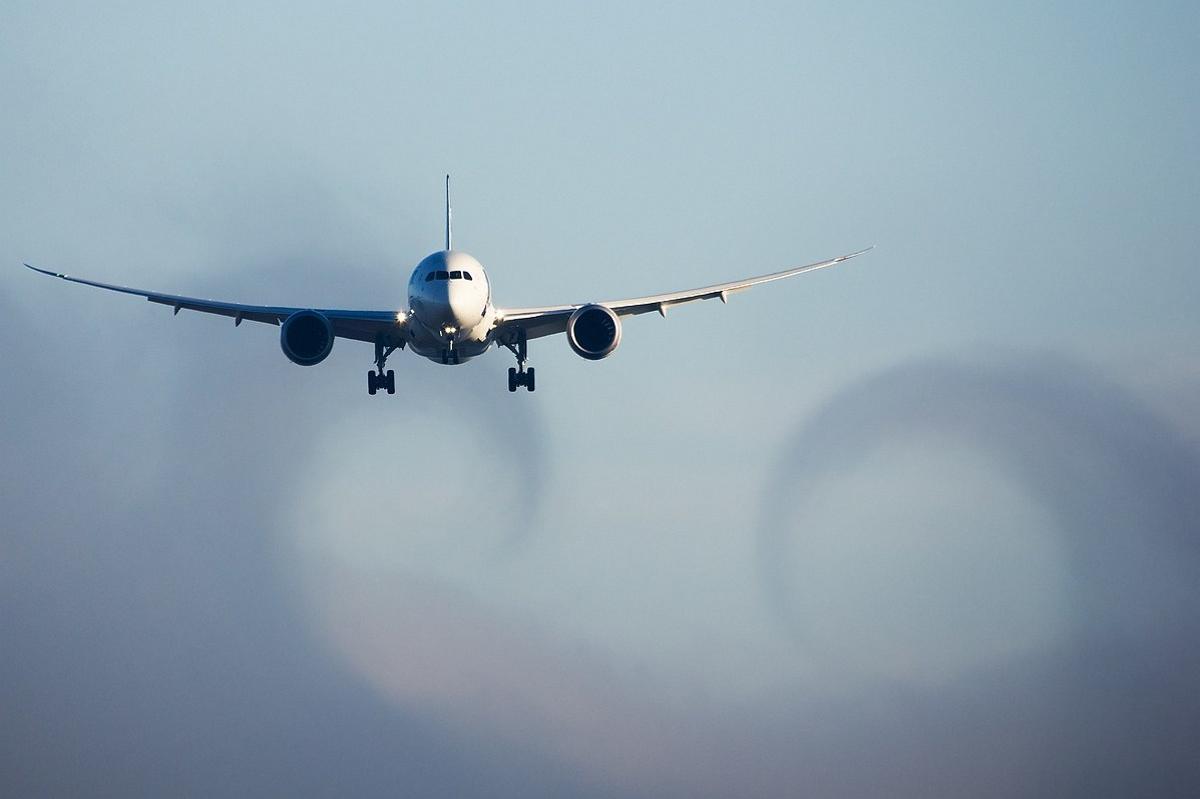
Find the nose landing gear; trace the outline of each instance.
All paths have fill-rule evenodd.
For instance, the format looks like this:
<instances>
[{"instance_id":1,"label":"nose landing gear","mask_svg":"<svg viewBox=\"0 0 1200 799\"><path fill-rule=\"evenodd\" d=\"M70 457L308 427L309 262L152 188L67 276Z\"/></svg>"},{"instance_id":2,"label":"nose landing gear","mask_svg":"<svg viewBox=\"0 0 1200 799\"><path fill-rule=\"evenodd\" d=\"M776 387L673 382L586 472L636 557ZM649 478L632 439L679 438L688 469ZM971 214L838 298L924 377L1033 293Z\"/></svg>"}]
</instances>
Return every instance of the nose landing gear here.
<instances>
[{"instance_id":1,"label":"nose landing gear","mask_svg":"<svg viewBox=\"0 0 1200 799\"><path fill-rule=\"evenodd\" d=\"M446 328L444 332L445 334L445 346L441 353L441 363L444 365L457 365L461 363L460 357L455 347L454 328Z\"/></svg>"}]
</instances>

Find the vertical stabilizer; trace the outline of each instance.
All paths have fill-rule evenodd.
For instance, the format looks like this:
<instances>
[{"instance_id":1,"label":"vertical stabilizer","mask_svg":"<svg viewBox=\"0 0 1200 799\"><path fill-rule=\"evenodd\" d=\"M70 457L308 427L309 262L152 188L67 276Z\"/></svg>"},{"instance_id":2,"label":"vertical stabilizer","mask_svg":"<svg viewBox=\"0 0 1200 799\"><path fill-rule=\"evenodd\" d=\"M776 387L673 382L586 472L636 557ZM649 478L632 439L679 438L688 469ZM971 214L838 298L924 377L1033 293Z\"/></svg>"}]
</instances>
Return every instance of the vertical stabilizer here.
<instances>
[{"instance_id":1,"label":"vertical stabilizer","mask_svg":"<svg viewBox=\"0 0 1200 799\"><path fill-rule=\"evenodd\" d=\"M450 196L450 175L446 174L446 185L445 190L446 194L445 217L445 226L446 230L445 237L445 250L452 250L452 216Z\"/></svg>"}]
</instances>

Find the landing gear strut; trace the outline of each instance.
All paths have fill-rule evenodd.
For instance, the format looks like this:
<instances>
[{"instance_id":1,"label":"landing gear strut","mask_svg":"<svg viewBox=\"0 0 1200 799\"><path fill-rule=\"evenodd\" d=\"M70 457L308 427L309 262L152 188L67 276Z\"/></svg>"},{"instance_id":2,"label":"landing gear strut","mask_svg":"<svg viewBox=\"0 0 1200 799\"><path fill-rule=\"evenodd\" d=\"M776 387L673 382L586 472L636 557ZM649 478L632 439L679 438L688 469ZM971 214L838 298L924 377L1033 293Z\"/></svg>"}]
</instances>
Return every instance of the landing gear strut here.
<instances>
[{"instance_id":1,"label":"landing gear strut","mask_svg":"<svg viewBox=\"0 0 1200 799\"><path fill-rule=\"evenodd\" d=\"M525 364L527 360L527 337L524 328L517 330L515 340L506 340L501 343L517 357L517 367L508 369L508 388L510 392L515 392L519 386L523 386L530 392L535 391L535 369L531 367L526 369Z\"/></svg>"},{"instance_id":2,"label":"landing gear strut","mask_svg":"<svg viewBox=\"0 0 1200 799\"><path fill-rule=\"evenodd\" d=\"M375 395L380 388L385 389L389 395L395 394L395 376L393 370L384 371L387 358L398 348L403 346L403 342L399 345L387 345L382 334L375 341L375 362L377 370L368 371L368 391L371 396Z\"/></svg>"},{"instance_id":3,"label":"landing gear strut","mask_svg":"<svg viewBox=\"0 0 1200 799\"><path fill-rule=\"evenodd\" d=\"M441 361L443 365L448 365L452 364L457 365L461 363L459 354L454 347L454 342L453 338L448 338L446 349L442 350Z\"/></svg>"}]
</instances>

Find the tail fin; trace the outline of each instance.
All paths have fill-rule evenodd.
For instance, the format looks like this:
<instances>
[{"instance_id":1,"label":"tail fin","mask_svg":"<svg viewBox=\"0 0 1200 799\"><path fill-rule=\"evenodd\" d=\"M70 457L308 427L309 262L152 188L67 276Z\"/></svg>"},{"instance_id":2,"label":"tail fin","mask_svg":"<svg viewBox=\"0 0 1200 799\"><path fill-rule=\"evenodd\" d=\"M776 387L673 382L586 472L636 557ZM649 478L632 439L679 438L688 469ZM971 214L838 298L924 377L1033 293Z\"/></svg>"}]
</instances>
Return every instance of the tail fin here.
<instances>
[{"instance_id":1,"label":"tail fin","mask_svg":"<svg viewBox=\"0 0 1200 799\"><path fill-rule=\"evenodd\" d=\"M445 224L446 228L445 241L445 250L452 250L452 217L450 197L450 175L446 174L446 189Z\"/></svg>"}]
</instances>

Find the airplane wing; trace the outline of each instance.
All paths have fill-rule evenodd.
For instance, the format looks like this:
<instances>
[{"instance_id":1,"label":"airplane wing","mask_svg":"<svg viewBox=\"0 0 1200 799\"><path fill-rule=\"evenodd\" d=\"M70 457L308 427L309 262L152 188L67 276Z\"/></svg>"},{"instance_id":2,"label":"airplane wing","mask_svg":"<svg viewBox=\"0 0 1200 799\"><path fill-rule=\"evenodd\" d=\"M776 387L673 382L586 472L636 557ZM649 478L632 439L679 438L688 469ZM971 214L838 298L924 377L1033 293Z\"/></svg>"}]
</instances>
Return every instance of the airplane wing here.
<instances>
[{"instance_id":1,"label":"airplane wing","mask_svg":"<svg viewBox=\"0 0 1200 799\"><path fill-rule=\"evenodd\" d=\"M92 281L46 270L25 264L27 268L46 275L81 284L143 297L151 302L172 306L176 314L183 309L235 318L235 326L246 320L278 325L295 311L311 309L240 304L166 294ZM379 332L391 330L404 323L405 314L395 311L379 311L313 309L328 317L333 326L335 335L339 337L370 342L375 342Z\"/></svg>"},{"instance_id":2,"label":"airplane wing","mask_svg":"<svg viewBox=\"0 0 1200 799\"><path fill-rule=\"evenodd\" d=\"M718 298L725 302L731 294L765 283L829 267L868 252L873 246L862 250L831 259L772 273L699 288L628 299L594 303L607 307L621 316L626 316L657 312L665 317L667 310L675 306L694 301ZM519 328L524 328L527 340L565 332L567 321L571 314L586 303L570 305L497 310L496 329L501 340Z\"/></svg>"}]
</instances>

